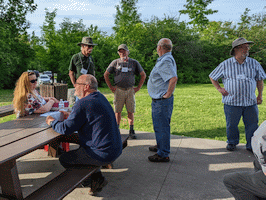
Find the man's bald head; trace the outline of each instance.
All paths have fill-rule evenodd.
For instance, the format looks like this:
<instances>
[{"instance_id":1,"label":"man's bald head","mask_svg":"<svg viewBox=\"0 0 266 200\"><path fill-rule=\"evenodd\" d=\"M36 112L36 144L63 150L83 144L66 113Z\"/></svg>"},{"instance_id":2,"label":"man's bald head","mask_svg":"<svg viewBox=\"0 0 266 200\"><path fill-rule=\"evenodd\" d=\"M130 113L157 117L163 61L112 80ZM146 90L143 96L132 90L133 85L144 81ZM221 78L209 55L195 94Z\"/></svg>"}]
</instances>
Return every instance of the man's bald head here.
<instances>
[{"instance_id":1,"label":"man's bald head","mask_svg":"<svg viewBox=\"0 0 266 200\"><path fill-rule=\"evenodd\" d=\"M85 84L88 84L90 87L90 89L95 90L99 89L98 88L98 83L96 78L92 75L88 74L83 74L85 75L81 75L77 80L77 82Z\"/></svg>"},{"instance_id":2,"label":"man's bald head","mask_svg":"<svg viewBox=\"0 0 266 200\"><path fill-rule=\"evenodd\" d=\"M170 39L166 38L163 38L159 40L158 45L162 47L162 49L166 51L166 52L170 52L172 49L172 41Z\"/></svg>"}]
</instances>

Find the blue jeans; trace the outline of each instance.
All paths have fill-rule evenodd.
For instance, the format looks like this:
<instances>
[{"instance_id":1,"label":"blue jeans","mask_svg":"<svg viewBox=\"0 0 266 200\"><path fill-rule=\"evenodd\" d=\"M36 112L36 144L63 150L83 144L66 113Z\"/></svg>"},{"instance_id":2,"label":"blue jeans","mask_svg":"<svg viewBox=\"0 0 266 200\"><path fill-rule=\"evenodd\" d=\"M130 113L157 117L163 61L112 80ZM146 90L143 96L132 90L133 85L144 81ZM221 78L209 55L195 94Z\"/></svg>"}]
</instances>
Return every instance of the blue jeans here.
<instances>
[{"instance_id":1,"label":"blue jeans","mask_svg":"<svg viewBox=\"0 0 266 200\"><path fill-rule=\"evenodd\" d=\"M239 131L238 126L241 116L243 116L243 121L245 126L246 142L247 140L246 148L251 149L251 138L258 127L258 115L259 113L258 108L256 104L252 106L242 107L244 106L231 106L224 104L224 111L226 119L226 125L227 139L228 139L227 143L237 145L239 142Z\"/></svg>"},{"instance_id":2,"label":"blue jeans","mask_svg":"<svg viewBox=\"0 0 266 200\"><path fill-rule=\"evenodd\" d=\"M171 98L153 101L152 102L151 107L152 105L152 115L153 125L155 133L158 151L157 152L158 155L162 157L168 157L168 156L170 152L170 125L171 117L173 109L173 105L174 97L172 96Z\"/></svg>"}]
</instances>

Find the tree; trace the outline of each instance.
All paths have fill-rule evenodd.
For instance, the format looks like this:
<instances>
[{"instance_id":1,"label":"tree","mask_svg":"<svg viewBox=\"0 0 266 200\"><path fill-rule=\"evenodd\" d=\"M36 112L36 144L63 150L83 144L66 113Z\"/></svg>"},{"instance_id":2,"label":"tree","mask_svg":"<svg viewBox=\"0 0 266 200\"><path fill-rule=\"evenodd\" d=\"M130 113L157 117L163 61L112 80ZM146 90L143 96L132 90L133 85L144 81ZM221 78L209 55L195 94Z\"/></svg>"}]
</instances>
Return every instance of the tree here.
<instances>
[{"instance_id":1,"label":"tree","mask_svg":"<svg viewBox=\"0 0 266 200\"><path fill-rule=\"evenodd\" d=\"M189 24L193 24L195 27L200 29L201 31L207 25L209 21L206 16L218 12L218 10L207 9L207 6L214 0L187 0L187 4L183 6L187 9L185 10L179 10L180 14L188 14L190 19L193 20L189 22Z\"/></svg>"},{"instance_id":2,"label":"tree","mask_svg":"<svg viewBox=\"0 0 266 200\"><path fill-rule=\"evenodd\" d=\"M121 6L117 5L116 8L117 14L116 12L115 19L115 27L114 25L113 29L115 32L115 37L116 37L119 44L122 43L128 43L130 40L131 36L135 34L133 30L136 25L137 24L142 22L140 19L140 14L138 14L136 5L138 1L139 0L121 0L120 3Z\"/></svg>"},{"instance_id":3,"label":"tree","mask_svg":"<svg viewBox=\"0 0 266 200\"><path fill-rule=\"evenodd\" d=\"M0 88L13 88L16 81L23 71L27 70L30 60L34 57L34 53L30 46L28 39L28 35L26 29L30 26L26 19L26 15L28 12L32 12L37 9L37 5L35 5L33 0L0 0L0 64L1 71L0 78Z\"/></svg>"}]
</instances>

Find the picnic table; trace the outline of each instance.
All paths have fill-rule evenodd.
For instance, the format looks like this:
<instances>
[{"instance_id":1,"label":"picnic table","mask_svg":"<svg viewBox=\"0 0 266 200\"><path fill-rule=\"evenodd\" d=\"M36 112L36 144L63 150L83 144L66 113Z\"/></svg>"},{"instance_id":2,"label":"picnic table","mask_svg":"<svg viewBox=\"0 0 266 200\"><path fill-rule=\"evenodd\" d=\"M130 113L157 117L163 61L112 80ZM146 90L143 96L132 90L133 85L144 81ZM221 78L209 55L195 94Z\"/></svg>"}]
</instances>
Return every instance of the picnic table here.
<instances>
[{"instance_id":1,"label":"picnic table","mask_svg":"<svg viewBox=\"0 0 266 200\"><path fill-rule=\"evenodd\" d=\"M0 109L0 117L2 117L13 114L14 112L14 110L13 105L7 105L5 106L1 106Z\"/></svg>"},{"instance_id":2,"label":"picnic table","mask_svg":"<svg viewBox=\"0 0 266 200\"><path fill-rule=\"evenodd\" d=\"M2 192L0 196L12 199L61 199L73 190L84 180L100 167L92 166L91 168L81 169L74 169L70 168L66 170L61 174L25 198L23 197L17 169L16 159L17 159L29 153L42 147L52 141L61 136L60 134L56 132L49 126L45 122L45 117L40 116L40 114L35 114L3 123L0 124L0 184ZM123 146L126 147L128 136L123 136Z\"/></svg>"}]
</instances>

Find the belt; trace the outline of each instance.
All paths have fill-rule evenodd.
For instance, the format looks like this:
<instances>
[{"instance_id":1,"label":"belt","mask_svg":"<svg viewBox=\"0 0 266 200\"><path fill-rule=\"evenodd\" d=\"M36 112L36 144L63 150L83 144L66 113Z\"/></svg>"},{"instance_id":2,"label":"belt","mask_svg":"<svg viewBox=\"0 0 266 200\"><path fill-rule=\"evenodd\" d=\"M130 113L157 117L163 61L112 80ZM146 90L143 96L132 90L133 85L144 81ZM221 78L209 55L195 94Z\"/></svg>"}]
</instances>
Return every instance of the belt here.
<instances>
[{"instance_id":1,"label":"belt","mask_svg":"<svg viewBox=\"0 0 266 200\"><path fill-rule=\"evenodd\" d=\"M152 98L152 102L153 100L154 102L164 100L168 98L164 98L162 97L158 99L156 99ZM169 98L173 96L172 94Z\"/></svg>"},{"instance_id":2,"label":"belt","mask_svg":"<svg viewBox=\"0 0 266 200\"><path fill-rule=\"evenodd\" d=\"M117 88L125 91L131 89L132 89L132 87L126 88L117 87Z\"/></svg>"}]
</instances>

